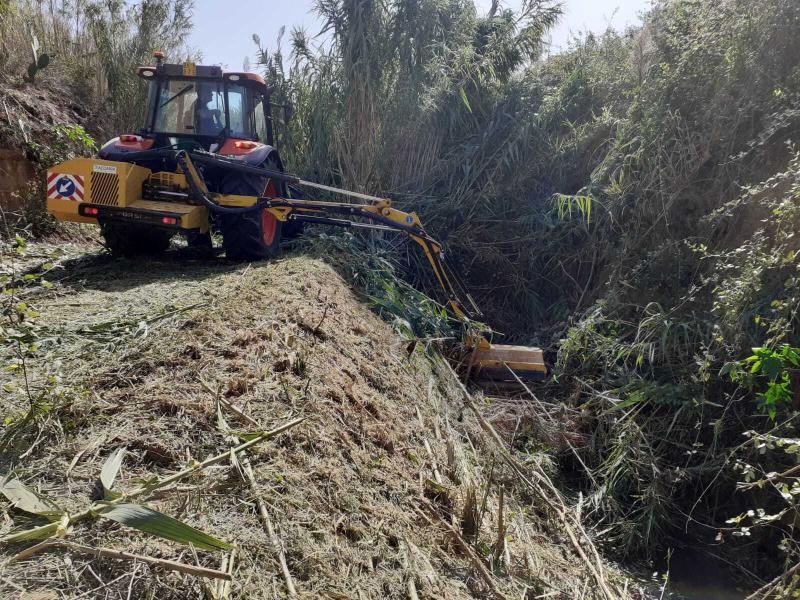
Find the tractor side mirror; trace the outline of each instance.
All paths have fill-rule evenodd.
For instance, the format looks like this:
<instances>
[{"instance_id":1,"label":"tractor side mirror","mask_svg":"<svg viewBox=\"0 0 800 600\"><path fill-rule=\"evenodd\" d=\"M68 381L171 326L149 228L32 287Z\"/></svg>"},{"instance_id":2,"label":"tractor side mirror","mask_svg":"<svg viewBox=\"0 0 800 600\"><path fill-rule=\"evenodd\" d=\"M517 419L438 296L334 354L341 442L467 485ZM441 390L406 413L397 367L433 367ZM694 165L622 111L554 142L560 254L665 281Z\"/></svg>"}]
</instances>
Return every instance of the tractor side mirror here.
<instances>
[{"instance_id":1,"label":"tractor side mirror","mask_svg":"<svg viewBox=\"0 0 800 600\"><path fill-rule=\"evenodd\" d=\"M283 105L284 115L284 121L289 122L292 118L294 114L294 105L290 102L288 102Z\"/></svg>"}]
</instances>

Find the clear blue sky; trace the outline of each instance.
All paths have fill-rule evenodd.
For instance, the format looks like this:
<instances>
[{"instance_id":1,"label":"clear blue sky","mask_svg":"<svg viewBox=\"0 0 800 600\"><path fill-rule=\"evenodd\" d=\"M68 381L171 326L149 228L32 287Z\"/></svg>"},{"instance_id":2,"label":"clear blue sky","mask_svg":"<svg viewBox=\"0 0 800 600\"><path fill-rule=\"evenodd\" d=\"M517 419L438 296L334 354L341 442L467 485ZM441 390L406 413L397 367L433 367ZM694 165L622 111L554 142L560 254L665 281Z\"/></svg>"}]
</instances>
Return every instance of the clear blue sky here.
<instances>
[{"instance_id":1,"label":"clear blue sky","mask_svg":"<svg viewBox=\"0 0 800 600\"><path fill-rule=\"evenodd\" d=\"M293 26L303 26L312 34L318 33L320 26L316 17L311 11L313 0L195 0L194 20L195 29L189 43L191 48L202 53L204 64L221 64L232 70L240 70L245 57L249 56L252 63L255 50L251 35L257 33L268 48L274 49L278 32L282 25L286 25L287 35ZM552 47L554 51L565 46L571 34L583 31L602 32L609 25L622 30L626 25L639 23L638 14L650 6L650 0L564 0L564 13L561 22L552 33ZM487 11L491 4L491 0L475 0L479 10ZM501 0L502 5L517 8L523 0Z\"/></svg>"}]
</instances>

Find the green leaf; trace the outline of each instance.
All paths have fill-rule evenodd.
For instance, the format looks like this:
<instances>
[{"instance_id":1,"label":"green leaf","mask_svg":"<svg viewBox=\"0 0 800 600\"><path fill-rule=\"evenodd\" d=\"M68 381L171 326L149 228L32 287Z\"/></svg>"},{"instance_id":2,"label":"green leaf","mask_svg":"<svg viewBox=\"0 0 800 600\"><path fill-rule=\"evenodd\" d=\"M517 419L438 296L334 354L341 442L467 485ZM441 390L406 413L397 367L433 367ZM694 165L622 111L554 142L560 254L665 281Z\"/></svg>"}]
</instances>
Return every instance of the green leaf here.
<instances>
[{"instance_id":1,"label":"green leaf","mask_svg":"<svg viewBox=\"0 0 800 600\"><path fill-rule=\"evenodd\" d=\"M58 522L54 522L42 528L37 528L29 530L24 530L18 533L12 533L0 538L0 543L17 543L46 538L55 534L59 527L60 523Z\"/></svg>"},{"instance_id":2,"label":"green leaf","mask_svg":"<svg viewBox=\"0 0 800 600\"><path fill-rule=\"evenodd\" d=\"M144 532L183 544L190 544L199 549L211 551L222 549L231 549L230 545L184 523L157 511L144 506L133 504L118 504L102 510L98 514L103 517Z\"/></svg>"},{"instance_id":3,"label":"green leaf","mask_svg":"<svg viewBox=\"0 0 800 600\"><path fill-rule=\"evenodd\" d=\"M23 484L16 477L4 483L0 491L12 504L15 507L25 512L46 518L51 521L59 521L64 512L58 505L44 496L32 490Z\"/></svg>"},{"instance_id":4,"label":"green leaf","mask_svg":"<svg viewBox=\"0 0 800 600\"><path fill-rule=\"evenodd\" d=\"M631 395L631 396L608 409L604 414L624 409L645 400L644 394L639 393L635 393Z\"/></svg>"},{"instance_id":5,"label":"green leaf","mask_svg":"<svg viewBox=\"0 0 800 600\"><path fill-rule=\"evenodd\" d=\"M795 366L800 366L800 348L795 348L785 345L782 350L782 354L787 361L791 364Z\"/></svg>"},{"instance_id":6,"label":"green leaf","mask_svg":"<svg viewBox=\"0 0 800 600\"><path fill-rule=\"evenodd\" d=\"M122 464L126 451L125 447L121 447L109 456L103 465L100 476L100 481L103 488L104 496L108 498L113 487L114 482Z\"/></svg>"},{"instance_id":7,"label":"green leaf","mask_svg":"<svg viewBox=\"0 0 800 600\"><path fill-rule=\"evenodd\" d=\"M245 442L250 441L263 435L267 432L263 431L256 431L248 432L242 431L244 432L236 432L235 435L239 438Z\"/></svg>"},{"instance_id":8,"label":"green leaf","mask_svg":"<svg viewBox=\"0 0 800 600\"><path fill-rule=\"evenodd\" d=\"M465 106L470 113L472 112L471 106L468 99L467 95L463 87L458 89L460 90L459 91L460 97Z\"/></svg>"},{"instance_id":9,"label":"green leaf","mask_svg":"<svg viewBox=\"0 0 800 600\"><path fill-rule=\"evenodd\" d=\"M738 370L738 364L735 362L727 362L719 369L719 376L723 377L727 375L731 377L734 381Z\"/></svg>"}]
</instances>

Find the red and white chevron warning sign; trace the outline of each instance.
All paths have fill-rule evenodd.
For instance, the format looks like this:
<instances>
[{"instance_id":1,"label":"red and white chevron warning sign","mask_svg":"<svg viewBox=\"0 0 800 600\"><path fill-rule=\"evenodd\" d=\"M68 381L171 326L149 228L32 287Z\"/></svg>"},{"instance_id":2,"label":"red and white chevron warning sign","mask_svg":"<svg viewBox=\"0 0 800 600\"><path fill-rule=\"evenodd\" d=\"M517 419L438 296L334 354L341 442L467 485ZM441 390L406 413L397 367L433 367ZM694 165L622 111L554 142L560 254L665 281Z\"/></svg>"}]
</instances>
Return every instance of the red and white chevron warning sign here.
<instances>
[{"instance_id":1,"label":"red and white chevron warning sign","mask_svg":"<svg viewBox=\"0 0 800 600\"><path fill-rule=\"evenodd\" d=\"M84 201L84 177L76 175L49 172L47 180L47 199L59 199L70 200L80 202Z\"/></svg>"}]
</instances>

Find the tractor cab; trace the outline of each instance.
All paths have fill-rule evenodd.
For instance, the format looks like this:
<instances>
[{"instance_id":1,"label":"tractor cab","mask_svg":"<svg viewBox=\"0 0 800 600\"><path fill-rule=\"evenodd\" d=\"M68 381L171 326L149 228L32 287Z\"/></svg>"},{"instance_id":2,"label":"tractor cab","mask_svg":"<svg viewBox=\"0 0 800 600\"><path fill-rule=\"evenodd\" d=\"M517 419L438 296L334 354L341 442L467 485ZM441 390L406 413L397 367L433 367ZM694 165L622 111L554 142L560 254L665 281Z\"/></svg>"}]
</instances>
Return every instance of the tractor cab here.
<instances>
[{"instance_id":1,"label":"tractor cab","mask_svg":"<svg viewBox=\"0 0 800 600\"><path fill-rule=\"evenodd\" d=\"M260 164L274 144L269 89L261 76L253 73L225 72L218 66L203 66L192 63L176 64L162 63L158 52L156 67L139 67L137 75L149 83L147 110L144 125L137 134L124 134L107 142L100 151L100 157L109 160L124 160L127 153L167 147L190 150L203 150L224 156L234 157L247 163Z\"/></svg>"}]
</instances>

